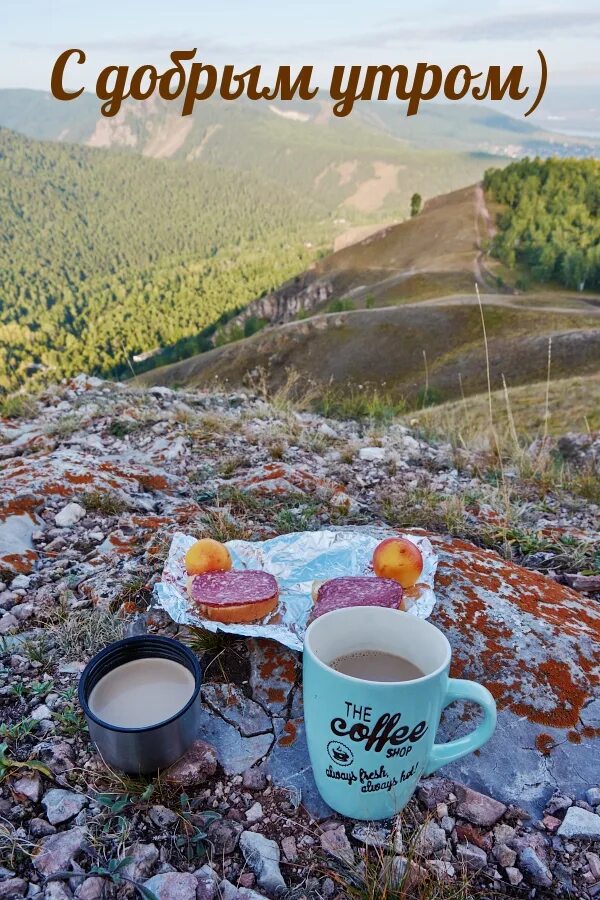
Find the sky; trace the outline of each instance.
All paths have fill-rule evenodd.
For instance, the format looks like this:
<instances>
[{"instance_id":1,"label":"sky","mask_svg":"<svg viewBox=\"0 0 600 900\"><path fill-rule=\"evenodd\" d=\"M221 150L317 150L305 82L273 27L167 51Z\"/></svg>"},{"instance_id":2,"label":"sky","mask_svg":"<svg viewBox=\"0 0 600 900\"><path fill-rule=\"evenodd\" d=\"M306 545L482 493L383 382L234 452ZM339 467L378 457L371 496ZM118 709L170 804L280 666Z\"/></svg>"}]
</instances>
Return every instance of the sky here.
<instances>
[{"instance_id":1,"label":"sky","mask_svg":"<svg viewBox=\"0 0 600 900\"><path fill-rule=\"evenodd\" d=\"M79 47L87 53L86 65L76 67L77 86L91 87L103 66L155 64L161 72L168 67L170 50L198 47L196 59L219 66L227 63L242 67L260 63L266 72L280 65L314 65L320 84L334 64L413 64L421 60L448 68L461 62L475 68L524 64L527 72L537 73L536 48L541 47L549 62L549 90L583 87L587 102L600 106L600 3L589 0L571 0L572 8L553 2L502 0L454 0L422 0L411 4L388 0L232 0L207 3L199 0L0 0L0 87L49 89L50 75L56 57L68 47Z\"/></svg>"}]
</instances>

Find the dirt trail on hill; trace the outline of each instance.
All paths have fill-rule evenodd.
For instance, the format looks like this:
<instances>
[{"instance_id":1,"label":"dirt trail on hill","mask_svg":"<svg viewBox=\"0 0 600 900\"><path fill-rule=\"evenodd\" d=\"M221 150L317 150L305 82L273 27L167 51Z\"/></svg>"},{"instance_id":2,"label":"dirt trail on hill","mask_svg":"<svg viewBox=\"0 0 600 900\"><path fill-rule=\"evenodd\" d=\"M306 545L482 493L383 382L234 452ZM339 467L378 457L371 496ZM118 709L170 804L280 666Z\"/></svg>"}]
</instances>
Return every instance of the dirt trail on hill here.
<instances>
[{"instance_id":1,"label":"dirt trail on hill","mask_svg":"<svg viewBox=\"0 0 600 900\"><path fill-rule=\"evenodd\" d=\"M592 316L600 316L600 298L583 298L578 301L582 306L544 306L527 302L527 298L522 298L511 295L499 295L481 294L481 300L484 305L544 313L569 314ZM421 301L417 304L404 304L404 306L444 306L477 305L478 301L476 295L451 295L446 297L434 298Z\"/></svg>"}]
</instances>

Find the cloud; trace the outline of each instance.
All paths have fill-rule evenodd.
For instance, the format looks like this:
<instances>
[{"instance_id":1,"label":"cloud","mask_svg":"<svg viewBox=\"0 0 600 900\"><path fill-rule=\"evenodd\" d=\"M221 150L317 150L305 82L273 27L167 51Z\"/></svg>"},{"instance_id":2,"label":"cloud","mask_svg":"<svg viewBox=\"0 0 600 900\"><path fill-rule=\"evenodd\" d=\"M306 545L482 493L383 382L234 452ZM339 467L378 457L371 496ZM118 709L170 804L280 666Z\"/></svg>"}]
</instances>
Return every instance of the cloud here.
<instances>
[{"instance_id":1,"label":"cloud","mask_svg":"<svg viewBox=\"0 0 600 900\"><path fill-rule=\"evenodd\" d=\"M464 23L450 26L430 32L439 37L465 41L490 40L530 40L534 38L543 38L567 32L581 31L581 37L587 38L600 27L600 10L570 10L545 13L535 13L531 12L492 17L478 22L474 22L467 28Z\"/></svg>"}]
</instances>

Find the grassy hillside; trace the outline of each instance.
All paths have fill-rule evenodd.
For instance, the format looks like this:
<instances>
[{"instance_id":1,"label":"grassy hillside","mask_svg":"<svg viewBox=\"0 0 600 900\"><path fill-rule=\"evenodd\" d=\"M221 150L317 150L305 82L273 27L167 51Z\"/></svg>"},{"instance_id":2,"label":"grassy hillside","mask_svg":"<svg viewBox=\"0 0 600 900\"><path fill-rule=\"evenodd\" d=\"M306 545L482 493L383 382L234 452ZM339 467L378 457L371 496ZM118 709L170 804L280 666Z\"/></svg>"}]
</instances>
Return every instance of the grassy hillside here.
<instances>
[{"instance_id":1,"label":"grassy hillside","mask_svg":"<svg viewBox=\"0 0 600 900\"><path fill-rule=\"evenodd\" d=\"M507 440L513 423L519 437L526 440L534 438L544 430L547 412L547 429L549 434L559 436L570 430L580 432L600 430L600 372L592 375L553 379L534 383L508 389L508 398L503 390L493 392L492 403L495 424L500 434ZM461 400L411 413L410 419L427 431L444 435L449 439L472 446L477 446L488 427L489 417L489 399L487 393L467 398L467 403Z\"/></svg>"},{"instance_id":2,"label":"grassy hillside","mask_svg":"<svg viewBox=\"0 0 600 900\"><path fill-rule=\"evenodd\" d=\"M460 396L461 383L466 394L477 394L486 388L485 354L478 306L442 304L417 304L322 315L269 330L237 343L227 345L140 377L143 384L204 385L216 379L238 384L258 365L268 370L271 385L276 389L285 379L287 370L293 369L323 385L331 383L341 389L354 385L384 385L392 396L416 402L426 386L424 350L427 360L430 395L441 400ZM546 373L548 338L552 334L555 373L588 373L597 371L600 354L600 318L573 312L546 313L541 321L539 311L490 306L485 308L493 387L500 388L503 373L512 385L541 380Z\"/></svg>"},{"instance_id":3,"label":"grassy hillside","mask_svg":"<svg viewBox=\"0 0 600 900\"><path fill-rule=\"evenodd\" d=\"M492 270L483 250L495 226L480 187L472 187L431 200L417 218L385 230L356 245L319 260L299 281L299 287L331 285L331 295L313 317L266 330L247 340L238 341L143 376L144 383L179 385L210 383L214 378L240 384L258 365L264 367L274 390L286 379L286 370L293 369L323 385L331 383L337 391L359 389L360 384L383 387L392 396L418 406L427 382L429 399L443 400L480 393L487 385L481 317L473 283L480 284L489 344L492 387L501 388L503 374L512 386L542 380L546 373L549 336L553 341L553 370L556 376L597 372L600 367L600 298L558 289L521 293L507 287Z\"/></svg>"},{"instance_id":4,"label":"grassy hillside","mask_svg":"<svg viewBox=\"0 0 600 900\"><path fill-rule=\"evenodd\" d=\"M37 142L0 129L0 386L14 386L38 366L56 377L81 371L109 371L135 354L171 343L214 323L307 265L324 238L330 239L331 229L322 206L295 193L253 176L237 174L200 162L162 161L68 145Z\"/></svg>"}]
</instances>

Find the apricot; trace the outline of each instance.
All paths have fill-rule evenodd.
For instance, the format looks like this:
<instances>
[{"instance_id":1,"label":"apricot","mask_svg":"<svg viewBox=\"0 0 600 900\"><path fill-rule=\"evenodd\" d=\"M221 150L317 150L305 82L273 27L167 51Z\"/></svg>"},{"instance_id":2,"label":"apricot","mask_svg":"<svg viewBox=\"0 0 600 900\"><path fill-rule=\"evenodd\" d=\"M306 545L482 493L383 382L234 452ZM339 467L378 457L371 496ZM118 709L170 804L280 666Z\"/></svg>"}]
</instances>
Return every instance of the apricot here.
<instances>
[{"instance_id":1,"label":"apricot","mask_svg":"<svg viewBox=\"0 0 600 900\"><path fill-rule=\"evenodd\" d=\"M185 566L188 575L197 575L213 571L229 571L232 567L232 560L228 550L225 545L211 538L204 538L195 542L185 554Z\"/></svg>"},{"instance_id":2,"label":"apricot","mask_svg":"<svg viewBox=\"0 0 600 900\"><path fill-rule=\"evenodd\" d=\"M373 555L373 568L376 576L389 578L396 581L404 588L410 588L418 581L423 569L423 559L419 548L410 540L399 537L391 537L382 541L376 548Z\"/></svg>"}]
</instances>

